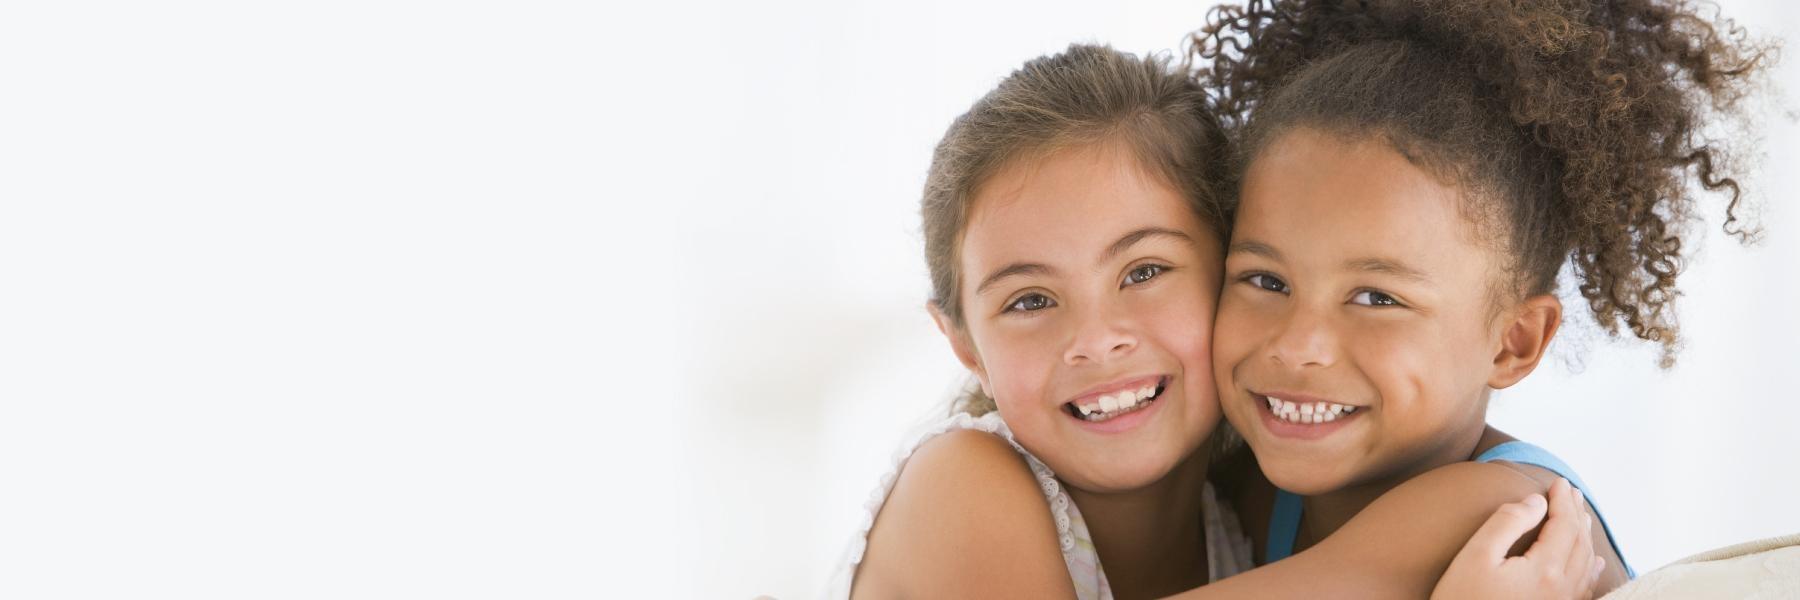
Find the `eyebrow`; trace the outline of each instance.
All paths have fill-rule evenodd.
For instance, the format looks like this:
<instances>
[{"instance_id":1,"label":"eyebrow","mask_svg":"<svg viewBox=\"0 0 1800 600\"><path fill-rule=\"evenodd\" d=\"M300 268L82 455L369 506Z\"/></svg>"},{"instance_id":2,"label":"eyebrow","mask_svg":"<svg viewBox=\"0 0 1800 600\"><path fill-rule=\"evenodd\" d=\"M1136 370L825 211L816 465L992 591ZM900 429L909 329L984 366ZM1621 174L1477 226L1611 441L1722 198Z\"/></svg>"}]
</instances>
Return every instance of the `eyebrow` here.
<instances>
[{"instance_id":1,"label":"eyebrow","mask_svg":"<svg viewBox=\"0 0 1800 600\"><path fill-rule=\"evenodd\" d=\"M1020 263L1011 264L986 277L976 290L978 296L998 282L1007 278L1024 275L1047 274L1055 271L1046 265L1038 263Z\"/></svg>"},{"instance_id":2,"label":"eyebrow","mask_svg":"<svg viewBox=\"0 0 1800 600\"><path fill-rule=\"evenodd\" d=\"M1348 269L1388 275L1420 282L1430 282L1430 277L1422 271L1408 266L1397 260L1382 258L1360 258L1344 261L1343 266ZM1261 256L1278 261L1282 260L1281 254L1271 246L1257 241L1242 241L1231 245L1230 252L1242 252Z\"/></svg>"},{"instance_id":3,"label":"eyebrow","mask_svg":"<svg viewBox=\"0 0 1800 600\"><path fill-rule=\"evenodd\" d=\"M1191 245L1195 243L1192 237L1180 231L1158 227L1145 227L1126 234L1109 246L1097 262L1107 262L1143 240L1155 237L1170 237L1182 241ZM1047 274L1054 273L1055 269L1040 263L1015 262L987 276L976 289L975 294L981 294L1000 281L1014 276Z\"/></svg>"},{"instance_id":4,"label":"eyebrow","mask_svg":"<svg viewBox=\"0 0 1800 600\"><path fill-rule=\"evenodd\" d=\"M1420 282L1427 282L1431 279L1422 271L1410 267L1398 261L1378 258L1362 258L1344 262L1345 267L1352 269L1388 275Z\"/></svg>"},{"instance_id":5,"label":"eyebrow","mask_svg":"<svg viewBox=\"0 0 1800 600\"><path fill-rule=\"evenodd\" d=\"M1177 239L1190 245L1195 245L1194 240L1185 233L1171 229L1156 227L1145 227L1127 234L1112 244L1102 256L1098 262L1105 262L1114 258L1139 242L1152 237L1169 237Z\"/></svg>"},{"instance_id":6,"label":"eyebrow","mask_svg":"<svg viewBox=\"0 0 1800 600\"><path fill-rule=\"evenodd\" d=\"M1255 241L1241 241L1231 245L1227 253L1234 253L1241 252L1258 255L1277 261L1282 260L1281 254L1272 247L1266 244Z\"/></svg>"}]
</instances>

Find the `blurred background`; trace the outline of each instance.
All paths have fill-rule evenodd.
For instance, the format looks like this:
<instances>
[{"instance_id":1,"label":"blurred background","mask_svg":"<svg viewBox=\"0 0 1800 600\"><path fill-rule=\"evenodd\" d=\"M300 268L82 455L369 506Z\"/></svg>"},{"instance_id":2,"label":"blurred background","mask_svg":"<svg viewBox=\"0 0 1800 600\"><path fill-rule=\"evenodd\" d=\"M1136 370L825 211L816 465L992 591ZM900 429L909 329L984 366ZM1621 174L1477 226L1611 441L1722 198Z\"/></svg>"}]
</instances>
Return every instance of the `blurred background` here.
<instances>
[{"instance_id":1,"label":"blurred background","mask_svg":"<svg viewBox=\"0 0 1800 600\"><path fill-rule=\"evenodd\" d=\"M908 431L941 415L964 376L922 309L927 287L916 207L931 149L949 121L1025 59L1084 41L1140 52L1177 51L1210 2L821 2L594 5L572 2L376 2L294 4L58 2L0 8L0 444L0 597L814 597L854 530L863 501ZM1790 196L1800 185L1800 61L1788 58L1745 135L1760 140L1760 168L1746 179L1767 237L1748 248L1719 233L1717 205L1704 214L1680 308L1687 344L1676 368L1660 372L1647 345L1614 342L1577 317L1557 342L1557 359L1496 400L1492 421L1563 456L1594 487L1629 558L1641 572L1726 543L1800 532L1794 434L1800 408L1791 377L1800 366L1800 209ZM1739 0L1721 6L1754 34L1800 44L1800 12L1786 2Z\"/></svg>"}]
</instances>

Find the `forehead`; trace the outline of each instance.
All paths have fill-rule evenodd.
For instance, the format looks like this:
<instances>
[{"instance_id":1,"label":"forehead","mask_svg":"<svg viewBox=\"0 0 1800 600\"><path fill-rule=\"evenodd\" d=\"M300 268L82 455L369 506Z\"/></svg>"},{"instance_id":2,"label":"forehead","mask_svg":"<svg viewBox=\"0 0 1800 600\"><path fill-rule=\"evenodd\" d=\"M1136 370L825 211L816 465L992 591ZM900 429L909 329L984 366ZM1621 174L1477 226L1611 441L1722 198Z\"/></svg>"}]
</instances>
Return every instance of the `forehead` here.
<instances>
[{"instance_id":1,"label":"forehead","mask_svg":"<svg viewBox=\"0 0 1800 600\"><path fill-rule=\"evenodd\" d=\"M1149 225L1181 230L1198 240L1213 239L1201 226L1199 219L1182 195L1146 169L1122 143L1100 143L1061 149L1041 156L1018 160L1001 168L978 189L963 240L963 261L976 265L1023 259L1051 260L1056 255L1088 255L1094 247L1105 247L1127 232Z\"/></svg>"},{"instance_id":2,"label":"forehead","mask_svg":"<svg viewBox=\"0 0 1800 600\"><path fill-rule=\"evenodd\" d=\"M1284 246L1325 251L1339 260L1373 257L1395 257L1427 270L1454 270L1471 264L1486 265L1491 259L1489 250L1475 230L1475 223L1466 216L1462 190L1415 166L1384 140L1372 138L1355 140L1304 128L1281 134L1256 157L1245 176L1235 235Z\"/></svg>"}]
</instances>

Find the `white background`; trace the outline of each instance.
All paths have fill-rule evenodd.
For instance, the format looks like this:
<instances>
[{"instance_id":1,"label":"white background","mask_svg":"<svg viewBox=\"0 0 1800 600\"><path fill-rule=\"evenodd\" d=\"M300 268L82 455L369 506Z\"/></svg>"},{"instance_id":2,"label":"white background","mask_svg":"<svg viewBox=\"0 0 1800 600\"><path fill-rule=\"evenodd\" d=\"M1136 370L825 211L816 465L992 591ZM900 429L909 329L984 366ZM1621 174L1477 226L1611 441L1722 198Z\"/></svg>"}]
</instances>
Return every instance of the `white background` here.
<instances>
[{"instance_id":1,"label":"white background","mask_svg":"<svg viewBox=\"0 0 1800 600\"><path fill-rule=\"evenodd\" d=\"M927 289L915 206L932 146L950 120L1024 59L1084 40L1140 52L1174 48L1203 20L1204 3L938 2L696 3L616 7L581 2L41 3L0 8L0 596L11 598L614 597L812 597L843 547L865 495L906 430L940 411L961 374L921 309ZM1555 363L1499 397L1493 421L1564 456L1595 488L1630 558L1642 571L1723 544L1798 531L1793 374L1800 365L1799 133L1792 90L1756 122L1766 155L1748 183L1759 195L1767 240L1747 249L1717 233L1715 209L1682 284L1686 350L1674 371L1658 372L1646 346L1614 343L1573 322ZM1767 1L1726 3L1726 11L1762 34L1800 42L1795 8ZM1774 80L1800 92L1800 62L1789 59Z\"/></svg>"}]
</instances>

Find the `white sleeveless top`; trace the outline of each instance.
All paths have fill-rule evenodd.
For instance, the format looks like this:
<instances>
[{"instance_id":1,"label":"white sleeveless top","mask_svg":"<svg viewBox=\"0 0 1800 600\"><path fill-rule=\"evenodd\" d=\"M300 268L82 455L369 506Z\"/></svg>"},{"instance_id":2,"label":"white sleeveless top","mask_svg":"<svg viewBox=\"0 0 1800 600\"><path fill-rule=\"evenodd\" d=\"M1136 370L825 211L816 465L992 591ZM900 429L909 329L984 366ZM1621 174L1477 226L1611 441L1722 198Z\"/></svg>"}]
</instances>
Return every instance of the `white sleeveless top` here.
<instances>
[{"instance_id":1,"label":"white sleeveless top","mask_svg":"<svg viewBox=\"0 0 1800 600\"><path fill-rule=\"evenodd\" d=\"M826 594L826 598L848 598L853 577L866 549L867 535L906 461L919 446L934 437L953 430L972 429L1000 436L1024 457L1048 503L1057 529L1062 554L1078 598L1082 600L1099 600L1113 598L1091 537L1078 509L1051 470L1016 441L1012 433L996 411L979 417L957 414L928 428L896 453L893 467L885 474L865 505L865 511L845 558L835 570ZM1207 481L1202 488L1201 502L1209 581L1216 581L1253 568L1251 543L1242 531L1241 522L1229 505L1218 498L1211 484Z\"/></svg>"}]
</instances>

